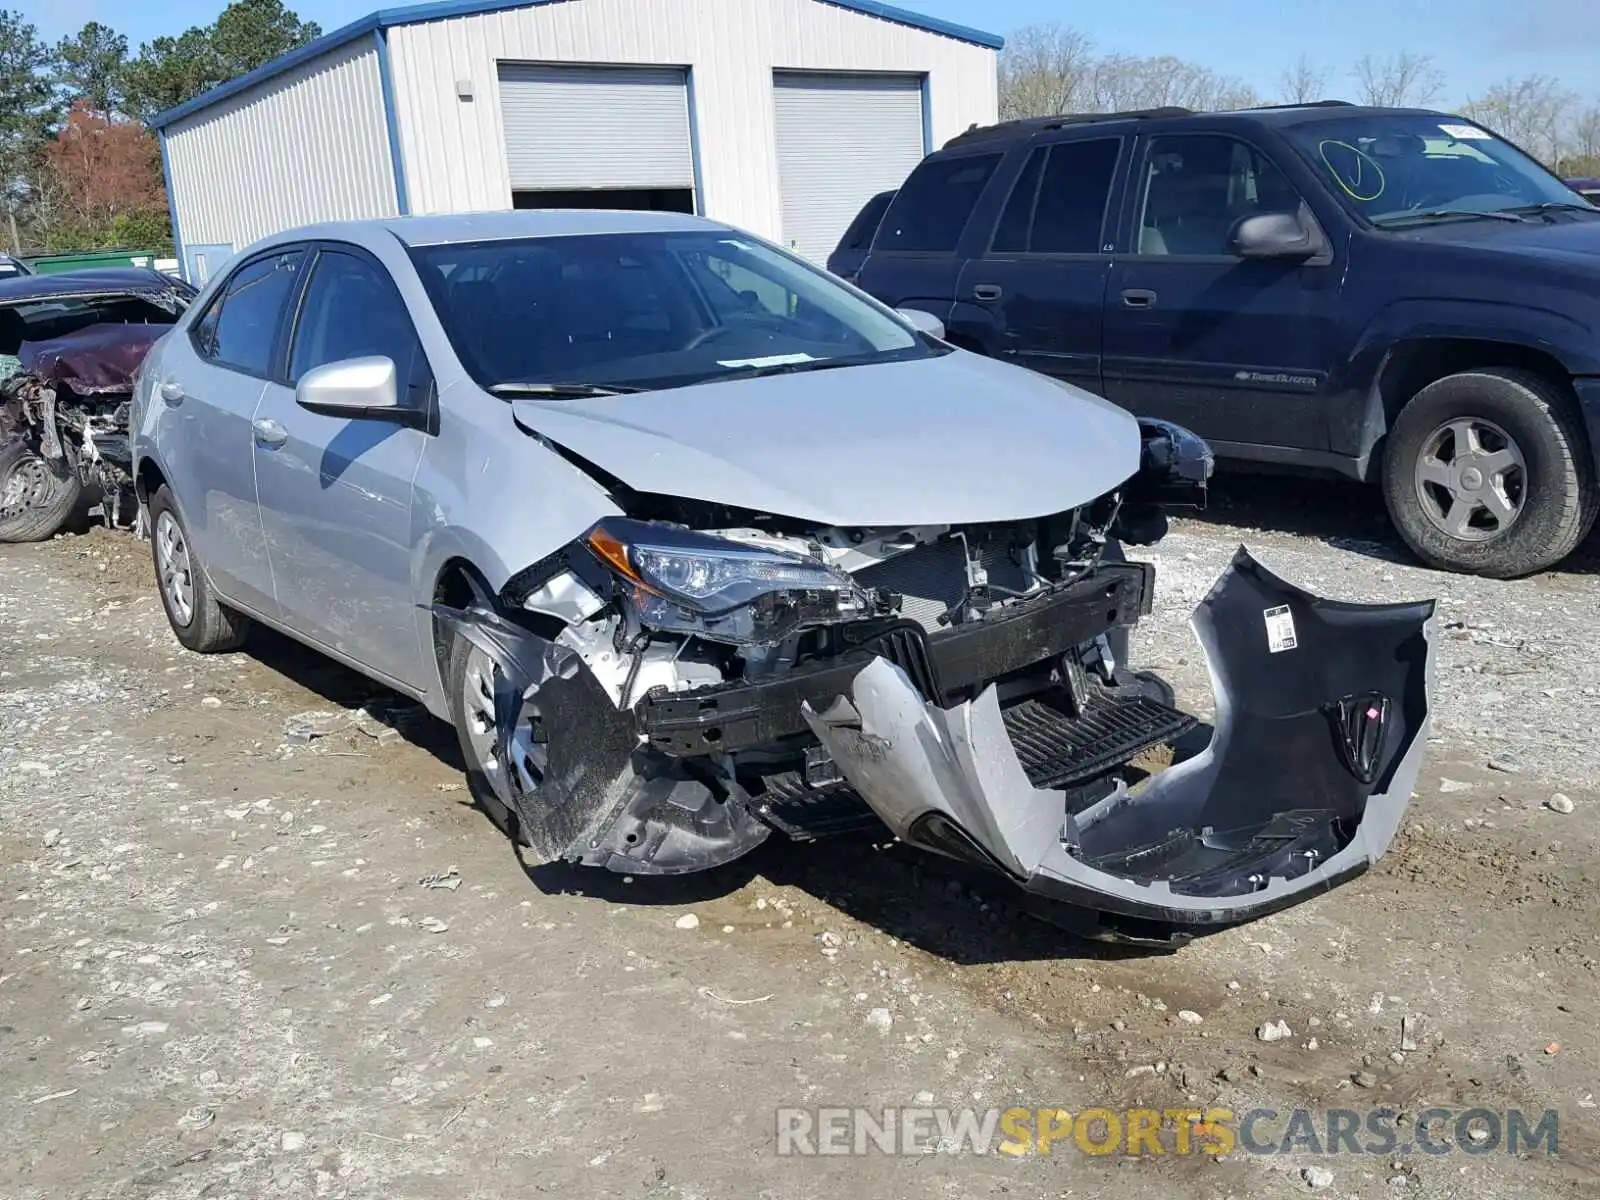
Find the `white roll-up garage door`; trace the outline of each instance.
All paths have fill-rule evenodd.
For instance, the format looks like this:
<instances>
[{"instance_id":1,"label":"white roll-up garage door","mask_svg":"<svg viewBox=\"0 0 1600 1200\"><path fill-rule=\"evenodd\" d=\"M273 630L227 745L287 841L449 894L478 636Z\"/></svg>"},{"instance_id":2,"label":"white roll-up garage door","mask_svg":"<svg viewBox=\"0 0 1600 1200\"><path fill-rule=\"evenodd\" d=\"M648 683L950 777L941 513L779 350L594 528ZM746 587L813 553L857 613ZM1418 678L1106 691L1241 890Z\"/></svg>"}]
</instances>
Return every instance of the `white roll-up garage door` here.
<instances>
[{"instance_id":1,"label":"white roll-up garage door","mask_svg":"<svg viewBox=\"0 0 1600 1200\"><path fill-rule=\"evenodd\" d=\"M501 63L499 69L500 94L512 190L694 188L685 72L674 68L578 67Z\"/></svg>"},{"instance_id":2,"label":"white roll-up garage door","mask_svg":"<svg viewBox=\"0 0 1600 1200\"><path fill-rule=\"evenodd\" d=\"M784 243L814 262L824 262L864 203L878 192L898 188L924 155L923 83L920 77L776 72L774 76L776 130Z\"/></svg>"}]
</instances>

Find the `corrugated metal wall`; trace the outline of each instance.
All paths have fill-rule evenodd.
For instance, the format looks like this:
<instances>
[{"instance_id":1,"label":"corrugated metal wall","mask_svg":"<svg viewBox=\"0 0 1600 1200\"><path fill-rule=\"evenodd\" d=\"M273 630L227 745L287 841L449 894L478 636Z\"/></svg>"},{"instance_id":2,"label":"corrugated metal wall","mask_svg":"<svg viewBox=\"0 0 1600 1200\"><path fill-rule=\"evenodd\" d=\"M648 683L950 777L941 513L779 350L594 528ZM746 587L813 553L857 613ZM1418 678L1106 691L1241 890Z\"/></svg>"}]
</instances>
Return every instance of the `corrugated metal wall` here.
<instances>
[{"instance_id":1,"label":"corrugated metal wall","mask_svg":"<svg viewBox=\"0 0 1600 1200\"><path fill-rule=\"evenodd\" d=\"M403 161L411 211L422 213L508 208L511 201L496 75L500 61L655 64L688 67L696 127L702 200L707 214L777 240L783 236L774 128L773 70L857 71L925 75L929 78L929 128L934 146L973 124L993 122L997 117L996 56L992 50L812 0L576 0L392 28L388 34ZM473 99L458 99L456 81L471 80Z\"/></svg>"},{"instance_id":2,"label":"corrugated metal wall","mask_svg":"<svg viewBox=\"0 0 1600 1200\"><path fill-rule=\"evenodd\" d=\"M366 37L168 127L165 132L179 228L185 243L230 244L238 249L270 233L314 221L394 215L398 210L375 42Z\"/></svg>"}]
</instances>

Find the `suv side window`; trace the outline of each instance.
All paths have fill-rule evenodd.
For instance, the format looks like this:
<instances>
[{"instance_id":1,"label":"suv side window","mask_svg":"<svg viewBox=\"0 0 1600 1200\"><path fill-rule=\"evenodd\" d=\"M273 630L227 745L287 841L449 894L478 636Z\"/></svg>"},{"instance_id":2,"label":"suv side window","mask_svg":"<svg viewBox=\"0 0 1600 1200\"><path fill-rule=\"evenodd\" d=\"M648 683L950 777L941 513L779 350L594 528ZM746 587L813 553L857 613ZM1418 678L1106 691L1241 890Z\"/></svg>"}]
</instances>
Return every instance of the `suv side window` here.
<instances>
[{"instance_id":1,"label":"suv side window","mask_svg":"<svg viewBox=\"0 0 1600 1200\"><path fill-rule=\"evenodd\" d=\"M878 251L953 252L979 198L1003 155L997 153L932 162L918 168L899 190L886 213L873 248Z\"/></svg>"},{"instance_id":2,"label":"suv side window","mask_svg":"<svg viewBox=\"0 0 1600 1200\"><path fill-rule=\"evenodd\" d=\"M1119 137L1067 142L1035 149L1020 174L998 224L991 248L993 252L1052 254L1093 254L1101 252L1105 218L1122 145Z\"/></svg>"},{"instance_id":3,"label":"suv side window","mask_svg":"<svg viewBox=\"0 0 1600 1200\"><path fill-rule=\"evenodd\" d=\"M1232 136L1209 134L1157 136L1151 139L1142 176L1137 253L1155 256L1233 256L1229 235L1239 219L1260 213L1299 211L1303 199L1281 171L1254 147Z\"/></svg>"},{"instance_id":4,"label":"suv side window","mask_svg":"<svg viewBox=\"0 0 1600 1200\"><path fill-rule=\"evenodd\" d=\"M385 272L361 256L334 250L323 250L317 255L295 327L290 356L289 378L292 385L307 371L326 364L366 356L384 356L394 362L399 386L411 390L410 403L424 404L426 388L431 379L423 349L403 300Z\"/></svg>"},{"instance_id":5,"label":"suv side window","mask_svg":"<svg viewBox=\"0 0 1600 1200\"><path fill-rule=\"evenodd\" d=\"M235 270L191 332L199 354L218 365L262 377L271 377L277 364L272 362L285 305L298 287L304 252L300 246L268 254L245 263Z\"/></svg>"}]
</instances>

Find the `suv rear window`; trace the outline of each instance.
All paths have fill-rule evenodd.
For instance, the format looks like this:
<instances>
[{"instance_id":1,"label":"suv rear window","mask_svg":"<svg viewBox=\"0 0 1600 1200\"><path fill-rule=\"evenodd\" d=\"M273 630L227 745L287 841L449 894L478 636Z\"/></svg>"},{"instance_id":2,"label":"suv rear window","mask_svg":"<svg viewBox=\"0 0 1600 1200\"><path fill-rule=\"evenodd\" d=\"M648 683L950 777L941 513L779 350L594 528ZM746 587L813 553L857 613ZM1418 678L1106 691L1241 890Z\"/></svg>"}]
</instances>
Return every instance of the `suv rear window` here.
<instances>
[{"instance_id":1,"label":"suv rear window","mask_svg":"<svg viewBox=\"0 0 1600 1200\"><path fill-rule=\"evenodd\" d=\"M877 251L953 252L965 226L1002 156L998 153L930 162L916 169L896 195L885 216L875 246Z\"/></svg>"},{"instance_id":2,"label":"suv rear window","mask_svg":"<svg viewBox=\"0 0 1600 1200\"><path fill-rule=\"evenodd\" d=\"M886 191L877 194L867 201L842 237L838 249L854 251L865 250L869 248L889 205L896 193L892 191Z\"/></svg>"}]
</instances>

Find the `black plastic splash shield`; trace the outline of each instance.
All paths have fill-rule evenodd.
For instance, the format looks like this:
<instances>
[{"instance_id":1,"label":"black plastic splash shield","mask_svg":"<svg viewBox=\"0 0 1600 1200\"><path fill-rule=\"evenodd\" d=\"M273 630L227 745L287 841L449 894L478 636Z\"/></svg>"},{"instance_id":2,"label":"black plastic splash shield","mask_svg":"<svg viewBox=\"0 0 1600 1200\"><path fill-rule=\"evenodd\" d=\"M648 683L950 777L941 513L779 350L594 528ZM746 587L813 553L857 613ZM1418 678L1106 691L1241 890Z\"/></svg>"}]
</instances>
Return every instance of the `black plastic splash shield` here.
<instances>
[{"instance_id":1,"label":"black plastic splash shield","mask_svg":"<svg viewBox=\"0 0 1600 1200\"><path fill-rule=\"evenodd\" d=\"M515 814L527 857L538 864L564 860L626 873L670 875L703 871L741 857L765 840L770 830L711 780L687 773L681 764L641 746L632 713L620 711L572 649L543 638L486 606L462 609L436 604L433 611L449 629L483 651L495 665L493 692L498 770L482 772L498 800ZM544 777L531 792L514 785L512 736L529 705L536 705L548 751Z\"/></svg>"},{"instance_id":2,"label":"black plastic splash shield","mask_svg":"<svg viewBox=\"0 0 1600 1200\"><path fill-rule=\"evenodd\" d=\"M1404 811L1427 738L1433 604L1357 605L1321 599L1276 577L1241 549L1193 616L1211 670L1217 716L1211 742L1202 753L1079 813L1068 813L1064 792L1033 787L1007 733L993 689L948 710L926 702L890 664L879 660L859 673L848 696L806 718L855 789L901 837L947 854L955 844L1010 876L1036 897L1095 911L1108 934L1156 941L1241 922L1304 901L1359 874L1386 851Z\"/></svg>"}]
</instances>

